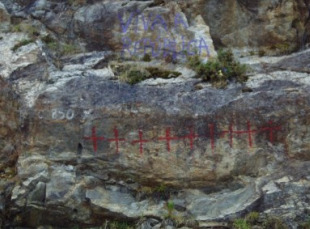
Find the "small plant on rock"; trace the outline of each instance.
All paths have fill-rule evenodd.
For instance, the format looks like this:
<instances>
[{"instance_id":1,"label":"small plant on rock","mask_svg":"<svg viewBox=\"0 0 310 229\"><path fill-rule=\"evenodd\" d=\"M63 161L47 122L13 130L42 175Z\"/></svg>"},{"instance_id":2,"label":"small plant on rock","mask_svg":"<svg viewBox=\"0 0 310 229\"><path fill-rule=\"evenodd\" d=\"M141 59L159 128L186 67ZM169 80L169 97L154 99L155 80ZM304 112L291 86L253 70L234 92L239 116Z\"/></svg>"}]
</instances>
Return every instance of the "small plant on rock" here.
<instances>
[{"instance_id":1,"label":"small plant on rock","mask_svg":"<svg viewBox=\"0 0 310 229\"><path fill-rule=\"evenodd\" d=\"M22 40L18 43L12 48L12 52L13 50L14 52L21 47L29 44L34 42L34 40L32 39L26 39Z\"/></svg>"},{"instance_id":2,"label":"small plant on rock","mask_svg":"<svg viewBox=\"0 0 310 229\"><path fill-rule=\"evenodd\" d=\"M219 51L217 58L211 59L205 64L201 62L198 56L194 56L189 59L188 64L189 67L196 71L198 77L207 82L211 82L214 87L221 88L225 88L227 85L229 80L233 80L234 79L238 82L245 82L248 78L246 75L247 68L246 65L241 64L235 60L232 51L228 50L229 51Z\"/></svg>"},{"instance_id":3,"label":"small plant on rock","mask_svg":"<svg viewBox=\"0 0 310 229\"><path fill-rule=\"evenodd\" d=\"M168 217L171 218L172 216L172 214L175 208L174 206L174 202L170 200L169 200L166 205L168 212Z\"/></svg>"},{"instance_id":4,"label":"small plant on rock","mask_svg":"<svg viewBox=\"0 0 310 229\"><path fill-rule=\"evenodd\" d=\"M254 225L258 222L259 218L259 213L257 212L250 212L245 218L248 223L252 225Z\"/></svg>"},{"instance_id":5,"label":"small plant on rock","mask_svg":"<svg viewBox=\"0 0 310 229\"><path fill-rule=\"evenodd\" d=\"M250 223L249 225L245 219L236 219L233 223L233 229L251 229Z\"/></svg>"}]
</instances>

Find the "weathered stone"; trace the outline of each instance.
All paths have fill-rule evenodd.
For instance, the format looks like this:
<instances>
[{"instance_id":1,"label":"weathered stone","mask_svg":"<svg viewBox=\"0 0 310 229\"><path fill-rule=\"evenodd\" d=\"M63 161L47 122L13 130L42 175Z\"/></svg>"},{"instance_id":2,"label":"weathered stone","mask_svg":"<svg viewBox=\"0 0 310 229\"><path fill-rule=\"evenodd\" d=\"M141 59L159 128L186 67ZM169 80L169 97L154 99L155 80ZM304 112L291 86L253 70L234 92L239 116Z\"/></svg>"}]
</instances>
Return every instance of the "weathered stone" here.
<instances>
[{"instance_id":1,"label":"weathered stone","mask_svg":"<svg viewBox=\"0 0 310 229\"><path fill-rule=\"evenodd\" d=\"M306 7L310 2L276 1L182 1L98 1L76 2L39 0L19 1L1 0L15 20L31 15L30 21L41 22L47 26L46 31L62 42L79 38L75 43L95 51L61 57L56 51L52 55L42 41L42 34L36 37L21 33L3 33L0 43L0 50L3 55L0 61L0 165L0 220L3 228L30 227L76 227L87 228L96 226L109 227L112 221L127 222L137 228L184 228L227 227L229 221L242 217L252 211L260 211L260 220L266 214L283 218L290 228L296 229L300 220L305 220L309 210L309 151L310 145L309 50L280 58L262 57L246 57L242 59L254 68L248 81L242 84L233 82L225 89L219 90L195 77L195 73L183 64L165 63L175 55L166 51L166 62L154 58L150 62L115 60L115 52L122 51L122 36L129 37L133 41L155 37L159 34L169 36L174 43L182 44L184 38L193 42L183 50L194 53L195 43L200 45L201 36L206 42L211 56L217 55L212 45L211 33L217 44L248 49L252 47L266 48L276 42L290 42L290 47L298 47L302 32L307 39ZM130 85L120 80L112 64L137 65L141 67L161 67L182 73L177 79L149 79L135 85ZM31 38L36 41L12 51L13 47L23 40ZM138 47L132 47L131 52L145 54L138 41ZM252 32L261 31L258 35Z\"/></svg>"}]
</instances>

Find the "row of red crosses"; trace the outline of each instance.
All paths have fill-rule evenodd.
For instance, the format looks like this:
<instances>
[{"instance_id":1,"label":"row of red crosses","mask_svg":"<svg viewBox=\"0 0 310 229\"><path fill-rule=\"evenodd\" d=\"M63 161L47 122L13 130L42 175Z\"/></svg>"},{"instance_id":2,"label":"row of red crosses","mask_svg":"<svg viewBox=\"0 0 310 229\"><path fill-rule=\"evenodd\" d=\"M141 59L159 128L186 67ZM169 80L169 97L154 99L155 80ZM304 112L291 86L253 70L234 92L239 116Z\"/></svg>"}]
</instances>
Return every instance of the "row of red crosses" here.
<instances>
[{"instance_id":1,"label":"row of red crosses","mask_svg":"<svg viewBox=\"0 0 310 229\"><path fill-rule=\"evenodd\" d=\"M233 147L233 137L236 135L241 135L245 134L248 138L249 147L253 146L252 134L260 132L264 132L268 133L269 142L274 143L274 135L275 131L281 130L281 126L274 126L272 121L268 121L268 126L261 128L257 130L251 129L251 125L248 120L246 130L233 130L233 126L234 125L230 124L228 130L221 131L219 136L223 137L228 133L230 147ZM215 131L214 124L209 124L209 136L200 136L196 134L193 128L189 128L189 134L184 136L172 136L170 127L166 128L165 136L158 137L157 141L165 141L166 143L168 152L172 151L171 150L171 141L184 140L184 139L189 141L191 151L194 147L194 143L197 138L204 138L209 137L210 139L212 151L214 154L215 146ZM93 142L93 147L95 154L97 151L98 141L103 141L114 142L116 147L116 153L119 153L119 146L120 142L124 142L127 140L123 138L119 138L119 133L116 127L114 129L114 138L110 138L106 139L105 137L96 135L96 127L92 127L92 135L88 137L84 137L85 140L89 140ZM139 148L140 154L143 154L143 147L145 143L150 142L150 140L143 138L143 131L139 129L139 139L131 141L131 144L139 144Z\"/></svg>"}]
</instances>

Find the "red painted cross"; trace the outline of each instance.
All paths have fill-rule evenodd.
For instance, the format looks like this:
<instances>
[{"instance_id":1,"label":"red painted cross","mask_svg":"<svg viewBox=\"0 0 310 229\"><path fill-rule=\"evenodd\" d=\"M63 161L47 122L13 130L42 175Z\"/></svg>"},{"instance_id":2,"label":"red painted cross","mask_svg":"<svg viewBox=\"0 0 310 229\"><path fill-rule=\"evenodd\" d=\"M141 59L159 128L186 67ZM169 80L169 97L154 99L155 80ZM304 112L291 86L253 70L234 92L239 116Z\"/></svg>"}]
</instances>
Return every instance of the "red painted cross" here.
<instances>
[{"instance_id":1,"label":"red painted cross","mask_svg":"<svg viewBox=\"0 0 310 229\"><path fill-rule=\"evenodd\" d=\"M271 121L268 122L269 126L268 127L264 127L259 130L260 131L268 131L269 133L269 140L273 145L274 139L274 131L279 130L281 130L281 126L274 126L273 128L273 122Z\"/></svg>"},{"instance_id":2,"label":"red painted cross","mask_svg":"<svg viewBox=\"0 0 310 229\"><path fill-rule=\"evenodd\" d=\"M97 153L97 142L99 141L103 141L104 139L104 137L97 137L96 134L96 127L93 127L92 130L92 136L90 137L84 137L85 140L92 140L93 144L94 152Z\"/></svg>"},{"instance_id":3,"label":"red painted cross","mask_svg":"<svg viewBox=\"0 0 310 229\"><path fill-rule=\"evenodd\" d=\"M116 148L116 153L119 153L119 142L124 141L126 140L123 138L119 138L119 135L118 130L115 126L114 131L114 139L108 139L109 142L115 142Z\"/></svg>"},{"instance_id":4,"label":"red painted cross","mask_svg":"<svg viewBox=\"0 0 310 229\"><path fill-rule=\"evenodd\" d=\"M233 131L233 133L240 134L248 134L248 138L249 146L252 147L252 133L258 132L255 130L251 130L251 125L250 121L247 121L247 130L243 131Z\"/></svg>"},{"instance_id":5,"label":"red painted cross","mask_svg":"<svg viewBox=\"0 0 310 229\"><path fill-rule=\"evenodd\" d=\"M223 136L224 134L229 133L230 143L230 147L234 146L233 145L233 134L238 134L238 135L242 134L246 134L248 135L248 139L249 145L251 148L253 144L252 141L252 133L258 132L256 131L258 130L253 130L251 129L251 125L249 121L247 121L247 130L243 130L237 131L239 130L234 131L233 129L233 125L231 124L230 123L229 130L227 131L222 131L221 135Z\"/></svg>"},{"instance_id":6,"label":"red painted cross","mask_svg":"<svg viewBox=\"0 0 310 229\"><path fill-rule=\"evenodd\" d=\"M133 144L139 143L139 146L140 154L143 154L143 143L145 143L149 141L144 139L143 138L143 134L142 130L139 130L139 140L136 140L132 141L132 145Z\"/></svg>"},{"instance_id":7,"label":"red painted cross","mask_svg":"<svg viewBox=\"0 0 310 229\"><path fill-rule=\"evenodd\" d=\"M183 137L180 138L189 139L190 143L190 149L193 149L194 145L194 143L195 139L199 137L198 134L197 136L193 130L193 128L190 128L190 133L187 135Z\"/></svg>"},{"instance_id":8,"label":"red painted cross","mask_svg":"<svg viewBox=\"0 0 310 229\"><path fill-rule=\"evenodd\" d=\"M166 129L166 133L165 137L159 137L158 140L165 141L167 142L167 149L169 153L171 151L170 142L173 140L179 140L179 138L177 137L172 137L170 134L170 130L171 128L170 127Z\"/></svg>"}]
</instances>

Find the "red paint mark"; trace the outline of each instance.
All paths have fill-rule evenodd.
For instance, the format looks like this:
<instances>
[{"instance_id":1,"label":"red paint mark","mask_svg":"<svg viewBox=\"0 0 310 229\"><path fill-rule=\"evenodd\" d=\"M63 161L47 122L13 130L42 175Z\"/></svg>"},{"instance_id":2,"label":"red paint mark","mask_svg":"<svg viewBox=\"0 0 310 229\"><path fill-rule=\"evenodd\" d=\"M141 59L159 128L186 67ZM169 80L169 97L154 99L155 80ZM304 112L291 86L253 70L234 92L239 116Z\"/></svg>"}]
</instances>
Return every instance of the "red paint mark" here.
<instances>
[{"instance_id":1,"label":"red paint mark","mask_svg":"<svg viewBox=\"0 0 310 229\"><path fill-rule=\"evenodd\" d=\"M269 126L268 127L264 127L259 130L262 131L268 131L269 133L269 140L273 145L274 139L274 131L279 130L281 130L281 126L273 126L273 122L271 121L268 122Z\"/></svg>"},{"instance_id":2,"label":"red paint mark","mask_svg":"<svg viewBox=\"0 0 310 229\"><path fill-rule=\"evenodd\" d=\"M115 142L116 148L116 153L119 153L119 142L124 141L126 140L123 138L119 138L119 135L118 130L115 126L114 131L114 139L108 139L109 142Z\"/></svg>"},{"instance_id":3,"label":"red paint mark","mask_svg":"<svg viewBox=\"0 0 310 229\"><path fill-rule=\"evenodd\" d=\"M142 130L139 130L139 140L136 140L132 141L132 145L133 144L139 143L139 146L140 154L143 154L143 143L145 143L149 141L144 139L143 138L143 134Z\"/></svg>"},{"instance_id":4,"label":"red paint mark","mask_svg":"<svg viewBox=\"0 0 310 229\"><path fill-rule=\"evenodd\" d=\"M96 127L93 127L92 130L92 136L90 137L84 137L85 140L92 140L93 144L94 151L96 154L97 150L97 142L99 141L103 141L104 139L104 137L97 137L96 134Z\"/></svg>"},{"instance_id":5,"label":"red paint mark","mask_svg":"<svg viewBox=\"0 0 310 229\"><path fill-rule=\"evenodd\" d=\"M215 143L214 128L214 124L209 124L210 136L211 146L212 152L214 155L215 147Z\"/></svg>"},{"instance_id":6,"label":"red paint mark","mask_svg":"<svg viewBox=\"0 0 310 229\"><path fill-rule=\"evenodd\" d=\"M252 137L252 133L258 132L256 131L258 130L253 130L251 129L251 125L250 121L247 121L247 130L243 131L233 131L233 133L240 134L248 134L248 138L249 146L251 147L253 146Z\"/></svg>"},{"instance_id":7,"label":"red paint mark","mask_svg":"<svg viewBox=\"0 0 310 229\"><path fill-rule=\"evenodd\" d=\"M223 137L227 132L229 135L229 142L231 149L233 146L233 132L234 134L233 130L233 126L231 123L229 126L229 130L227 131L222 131L221 133L221 137Z\"/></svg>"},{"instance_id":8,"label":"red paint mark","mask_svg":"<svg viewBox=\"0 0 310 229\"><path fill-rule=\"evenodd\" d=\"M159 137L158 140L165 141L167 142L167 149L169 153L171 151L170 142L173 140L179 140L179 138L177 137L173 137L170 135L171 131L170 133L171 128L170 127L166 129L166 133L165 137Z\"/></svg>"},{"instance_id":9,"label":"red paint mark","mask_svg":"<svg viewBox=\"0 0 310 229\"><path fill-rule=\"evenodd\" d=\"M194 145L194 143L195 139L199 137L198 134L197 136L193 130L193 128L190 128L190 133L187 135L183 137L180 138L189 139L190 143L190 149L193 149Z\"/></svg>"},{"instance_id":10,"label":"red paint mark","mask_svg":"<svg viewBox=\"0 0 310 229\"><path fill-rule=\"evenodd\" d=\"M233 134L239 134L237 135L246 134L248 135L248 142L250 147L254 146L253 145L252 134L256 132L257 132L257 130L253 130L251 129L251 125L250 121L247 121L247 130L235 130L234 132L232 124L230 124L229 129L228 131L222 131L221 136L222 138L224 134L229 133L230 141L230 145L232 148L233 144Z\"/></svg>"}]
</instances>

